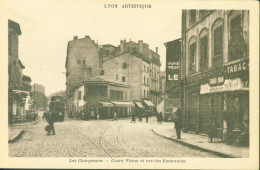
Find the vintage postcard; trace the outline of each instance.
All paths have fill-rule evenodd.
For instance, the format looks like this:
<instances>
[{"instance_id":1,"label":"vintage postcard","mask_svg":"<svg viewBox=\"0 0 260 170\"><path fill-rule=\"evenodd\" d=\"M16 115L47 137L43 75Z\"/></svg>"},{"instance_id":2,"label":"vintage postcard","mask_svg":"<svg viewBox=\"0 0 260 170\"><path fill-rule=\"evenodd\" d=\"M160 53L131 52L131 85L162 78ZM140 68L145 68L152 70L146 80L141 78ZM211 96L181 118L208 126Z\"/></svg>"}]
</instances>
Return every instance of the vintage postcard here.
<instances>
[{"instance_id":1,"label":"vintage postcard","mask_svg":"<svg viewBox=\"0 0 260 170\"><path fill-rule=\"evenodd\" d=\"M0 0L1 39L0 56L1 98L1 116L0 123L1 139L0 168L26 168L109 169L113 168L128 169L257 169L259 164L259 7L258 1L214 1L126 0L116 1L70 0L45 1L41 0Z\"/></svg>"}]
</instances>

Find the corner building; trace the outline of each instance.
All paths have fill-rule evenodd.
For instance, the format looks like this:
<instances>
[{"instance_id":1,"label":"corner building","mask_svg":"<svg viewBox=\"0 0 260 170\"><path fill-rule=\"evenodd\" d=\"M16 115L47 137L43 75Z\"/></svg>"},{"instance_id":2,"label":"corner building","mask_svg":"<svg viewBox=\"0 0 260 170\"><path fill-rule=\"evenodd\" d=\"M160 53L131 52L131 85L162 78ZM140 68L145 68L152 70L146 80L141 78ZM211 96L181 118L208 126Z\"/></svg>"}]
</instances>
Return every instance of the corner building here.
<instances>
[{"instance_id":1,"label":"corner building","mask_svg":"<svg viewBox=\"0 0 260 170\"><path fill-rule=\"evenodd\" d=\"M243 131L248 131L249 121L249 10L183 10L182 17L182 62L184 63L183 70L184 77L185 123L185 130L194 131L198 133L209 133L209 129L215 128L217 137L230 144L235 143Z\"/></svg>"}]
</instances>

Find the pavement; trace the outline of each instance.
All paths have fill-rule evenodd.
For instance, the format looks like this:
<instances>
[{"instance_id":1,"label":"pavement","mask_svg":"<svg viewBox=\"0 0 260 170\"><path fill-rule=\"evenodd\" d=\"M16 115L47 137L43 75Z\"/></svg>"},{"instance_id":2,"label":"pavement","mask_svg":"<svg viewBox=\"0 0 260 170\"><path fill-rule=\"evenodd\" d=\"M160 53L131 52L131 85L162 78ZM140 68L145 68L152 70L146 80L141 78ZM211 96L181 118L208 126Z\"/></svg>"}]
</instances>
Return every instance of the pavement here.
<instances>
[{"instance_id":1,"label":"pavement","mask_svg":"<svg viewBox=\"0 0 260 170\"><path fill-rule=\"evenodd\" d=\"M23 127L26 126L33 125L37 123L35 122L26 122L22 123L17 123L10 125L9 124L8 131L8 143L13 143L20 139L25 131Z\"/></svg>"},{"instance_id":2,"label":"pavement","mask_svg":"<svg viewBox=\"0 0 260 170\"><path fill-rule=\"evenodd\" d=\"M181 132L181 139L175 139L177 138L176 131L174 127L174 123L170 123L166 122L161 125L162 126L157 126L153 128L153 132L161 136L187 146L202 150L204 151L213 153L222 157L237 158L248 158L249 156L249 147L240 147L231 145L227 145L226 143L219 141L215 141L211 143L209 141L208 137L204 135L195 134L191 133L185 133Z\"/></svg>"},{"instance_id":3,"label":"pavement","mask_svg":"<svg viewBox=\"0 0 260 170\"><path fill-rule=\"evenodd\" d=\"M248 158L249 156L249 147L240 147L231 145L227 145L226 143L220 141L216 141L212 143L210 143L207 136L203 135L196 134L190 133L181 133L181 139L176 139L176 132L174 127L174 123L166 122L165 122L161 124L163 125L158 126L154 126L152 129L153 132L158 135L176 142L188 147L212 153L221 157L236 158ZM9 126L9 138L8 142L11 143L15 142L21 138L21 137L25 131L23 127L35 124L35 122L29 122L25 123L14 124L11 126Z\"/></svg>"}]
</instances>

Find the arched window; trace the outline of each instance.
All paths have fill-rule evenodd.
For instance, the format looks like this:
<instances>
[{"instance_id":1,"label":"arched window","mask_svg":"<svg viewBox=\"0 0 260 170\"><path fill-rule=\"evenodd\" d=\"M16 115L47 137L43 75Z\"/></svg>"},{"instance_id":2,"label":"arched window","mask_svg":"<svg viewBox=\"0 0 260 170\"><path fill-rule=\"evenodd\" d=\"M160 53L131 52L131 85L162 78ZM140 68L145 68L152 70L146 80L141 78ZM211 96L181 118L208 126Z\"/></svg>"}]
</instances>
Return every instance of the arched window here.
<instances>
[{"instance_id":1,"label":"arched window","mask_svg":"<svg viewBox=\"0 0 260 170\"><path fill-rule=\"evenodd\" d=\"M199 62L200 60L199 69L201 71L206 70L208 67L208 31L207 29L203 29L200 33L199 37L200 37L199 41L200 49L200 57Z\"/></svg>"},{"instance_id":2,"label":"arched window","mask_svg":"<svg viewBox=\"0 0 260 170\"><path fill-rule=\"evenodd\" d=\"M242 15L242 11L231 11L229 15L229 37L229 61L232 61L246 56L246 45L243 36L243 26Z\"/></svg>"},{"instance_id":3,"label":"arched window","mask_svg":"<svg viewBox=\"0 0 260 170\"><path fill-rule=\"evenodd\" d=\"M189 56L188 54L189 58L189 74L195 73L196 71L196 38L194 37L192 37L189 42L189 54L188 52Z\"/></svg>"},{"instance_id":4,"label":"arched window","mask_svg":"<svg viewBox=\"0 0 260 170\"><path fill-rule=\"evenodd\" d=\"M215 20L215 21L212 26L212 40L213 45L212 56L212 67L217 66L223 64L223 20L219 18L220 19Z\"/></svg>"}]
</instances>

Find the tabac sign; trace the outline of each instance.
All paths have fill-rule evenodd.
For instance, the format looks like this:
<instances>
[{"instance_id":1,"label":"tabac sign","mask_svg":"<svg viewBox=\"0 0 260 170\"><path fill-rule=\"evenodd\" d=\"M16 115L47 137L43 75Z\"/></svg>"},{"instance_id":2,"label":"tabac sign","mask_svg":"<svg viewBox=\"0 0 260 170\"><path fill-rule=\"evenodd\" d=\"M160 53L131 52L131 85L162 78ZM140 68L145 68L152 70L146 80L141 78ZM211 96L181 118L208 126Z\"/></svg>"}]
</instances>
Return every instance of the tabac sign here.
<instances>
[{"instance_id":1,"label":"tabac sign","mask_svg":"<svg viewBox=\"0 0 260 170\"><path fill-rule=\"evenodd\" d=\"M249 60L245 60L247 61L243 61L236 63L226 66L225 67L225 75L229 75L237 73L244 72L249 70Z\"/></svg>"}]
</instances>

